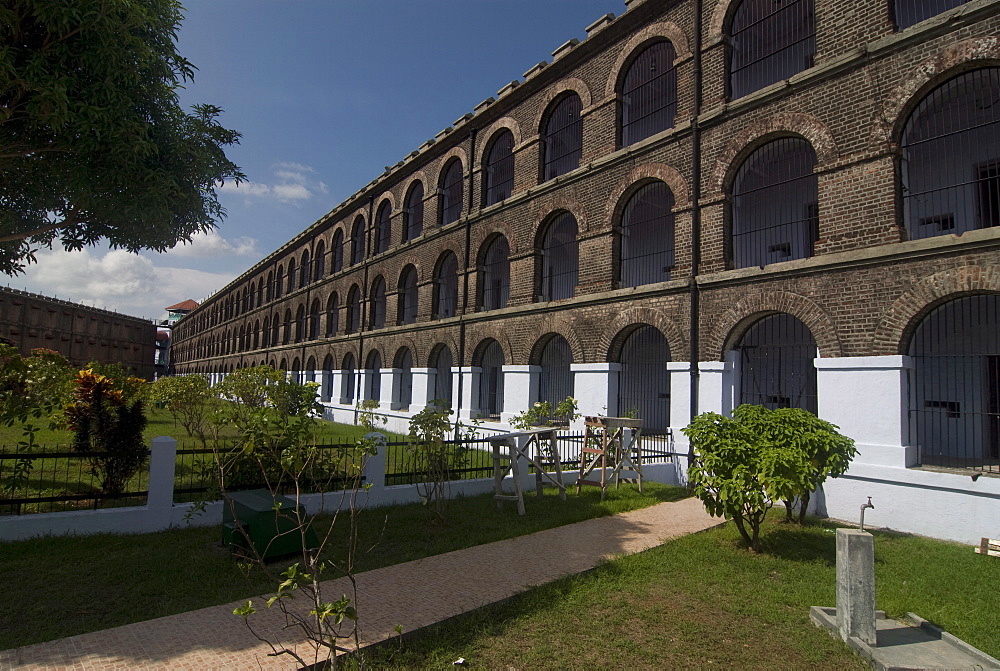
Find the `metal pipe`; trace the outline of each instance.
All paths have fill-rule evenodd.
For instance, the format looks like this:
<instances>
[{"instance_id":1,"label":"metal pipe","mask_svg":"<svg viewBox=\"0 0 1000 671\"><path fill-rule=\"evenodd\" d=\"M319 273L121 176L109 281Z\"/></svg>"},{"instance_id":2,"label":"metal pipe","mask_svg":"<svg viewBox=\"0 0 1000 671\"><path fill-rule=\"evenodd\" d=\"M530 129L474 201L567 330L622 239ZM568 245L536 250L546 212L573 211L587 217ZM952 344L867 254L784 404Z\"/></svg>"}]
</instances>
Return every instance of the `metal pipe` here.
<instances>
[{"instance_id":1,"label":"metal pipe","mask_svg":"<svg viewBox=\"0 0 1000 671\"><path fill-rule=\"evenodd\" d=\"M701 214L700 209L701 187L701 131L698 118L700 114L702 103L702 20L703 4L702 0L694 0L693 78L694 82L694 99L691 124L692 132L692 182L691 197L692 211L691 218L692 232L689 328L689 372L690 378L689 397L690 416L692 420L697 416L699 409L698 397L700 387L699 358L699 328L700 296L697 281L700 263ZM689 465L695 460L693 445L689 447L688 461Z\"/></svg>"},{"instance_id":2,"label":"metal pipe","mask_svg":"<svg viewBox=\"0 0 1000 671\"><path fill-rule=\"evenodd\" d=\"M868 497L868 502L860 506L860 530L864 531L865 527L864 524L865 512L867 508L875 509L871 501L871 497Z\"/></svg>"},{"instance_id":3,"label":"metal pipe","mask_svg":"<svg viewBox=\"0 0 1000 671\"><path fill-rule=\"evenodd\" d=\"M457 399L452 399L455 407L455 426L456 440L460 425L460 415L464 383L464 376L461 371L464 365L466 344L466 328L465 315L467 310L469 287L468 275L471 241L471 224L467 221L465 227L465 262L466 266L464 275L463 304L462 310L459 316L459 349L457 361L459 369ZM469 169L468 190L469 213L471 213L473 205L474 183L474 174L473 167L475 160L477 129L472 127L469 138L470 147L468 171Z\"/></svg>"}]
</instances>

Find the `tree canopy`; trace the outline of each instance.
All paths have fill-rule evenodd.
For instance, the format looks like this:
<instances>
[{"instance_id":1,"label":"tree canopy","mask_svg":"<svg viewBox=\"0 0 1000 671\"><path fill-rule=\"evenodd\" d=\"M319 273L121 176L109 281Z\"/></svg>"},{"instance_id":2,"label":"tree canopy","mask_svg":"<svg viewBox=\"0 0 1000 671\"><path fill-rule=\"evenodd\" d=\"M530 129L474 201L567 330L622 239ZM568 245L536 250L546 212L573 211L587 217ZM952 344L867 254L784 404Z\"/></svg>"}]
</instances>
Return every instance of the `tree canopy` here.
<instances>
[{"instance_id":1,"label":"tree canopy","mask_svg":"<svg viewBox=\"0 0 1000 671\"><path fill-rule=\"evenodd\" d=\"M225 213L214 190L222 181L246 179L239 167L227 158L223 148L239 143L240 133L225 128L217 121L222 110L209 104L196 105L188 112L179 106L178 89L193 77L194 66L175 50L183 9L177 0L9 0L0 5L0 273L15 274L33 261L36 248L59 242L67 249L79 249L105 238L114 248L164 250L212 228Z\"/></svg>"}]
</instances>

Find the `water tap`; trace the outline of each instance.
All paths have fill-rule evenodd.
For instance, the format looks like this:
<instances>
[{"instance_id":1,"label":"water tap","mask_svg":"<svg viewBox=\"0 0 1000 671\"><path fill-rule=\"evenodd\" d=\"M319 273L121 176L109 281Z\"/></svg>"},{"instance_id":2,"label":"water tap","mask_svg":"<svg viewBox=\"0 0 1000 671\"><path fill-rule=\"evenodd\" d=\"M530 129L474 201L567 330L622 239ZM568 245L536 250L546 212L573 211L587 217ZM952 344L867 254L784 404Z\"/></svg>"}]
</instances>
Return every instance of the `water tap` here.
<instances>
[{"instance_id":1,"label":"water tap","mask_svg":"<svg viewBox=\"0 0 1000 671\"><path fill-rule=\"evenodd\" d=\"M861 506L860 529L863 532L865 527L864 525L865 511L868 508L874 509L874 506L871 501L870 495L867 502Z\"/></svg>"}]
</instances>

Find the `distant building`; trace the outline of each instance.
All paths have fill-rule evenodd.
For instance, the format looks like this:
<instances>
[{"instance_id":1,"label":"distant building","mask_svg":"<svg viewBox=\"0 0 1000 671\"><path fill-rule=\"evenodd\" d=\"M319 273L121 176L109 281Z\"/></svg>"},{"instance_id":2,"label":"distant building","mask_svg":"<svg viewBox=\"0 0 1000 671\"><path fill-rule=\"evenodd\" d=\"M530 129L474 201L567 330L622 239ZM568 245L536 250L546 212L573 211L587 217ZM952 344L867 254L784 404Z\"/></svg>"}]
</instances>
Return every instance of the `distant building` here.
<instances>
[{"instance_id":1,"label":"distant building","mask_svg":"<svg viewBox=\"0 0 1000 671\"><path fill-rule=\"evenodd\" d=\"M121 363L139 377L149 380L153 379L156 326L148 320L9 288L0 287L0 335L19 349L22 355L29 355L33 348L46 348L59 352L75 366L83 366L92 361L104 363Z\"/></svg>"},{"instance_id":2,"label":"distant building","mask_svg":"<svg viewBox=\"0 0 1000 671\"><path fill-rule=\"evenodd\" d=\"M174 326L182 317L200 305L190 298L174 305L164 308L168 314L167 319L159 322L156 337L155 369L157 378L166 375L172 374L170 351L171 333Z\"/></svg>"}]
</instances>

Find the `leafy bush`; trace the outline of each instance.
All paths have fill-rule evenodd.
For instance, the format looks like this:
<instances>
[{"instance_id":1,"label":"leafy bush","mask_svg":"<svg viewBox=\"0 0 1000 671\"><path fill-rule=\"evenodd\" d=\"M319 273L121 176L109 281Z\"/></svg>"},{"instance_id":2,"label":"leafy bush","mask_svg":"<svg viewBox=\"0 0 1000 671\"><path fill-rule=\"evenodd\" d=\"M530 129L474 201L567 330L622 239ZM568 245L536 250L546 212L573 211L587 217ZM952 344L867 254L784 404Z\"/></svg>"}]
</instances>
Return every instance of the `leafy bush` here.
<instances>
[{"instance_id":1,"label":"leafy bush","mask_svg":"<svg viewBox=\"0 0 1000 671\"><path fill-rule=\"evenodd\" d=\"M150 393L151 400L159 403L169 411L176 422L181 424L189 436L198 438L206 446L210 413L218 397L213 391L206 377L199 375L161 377L151 386Z\"/></svg>"}]
</instances>

